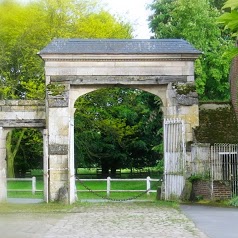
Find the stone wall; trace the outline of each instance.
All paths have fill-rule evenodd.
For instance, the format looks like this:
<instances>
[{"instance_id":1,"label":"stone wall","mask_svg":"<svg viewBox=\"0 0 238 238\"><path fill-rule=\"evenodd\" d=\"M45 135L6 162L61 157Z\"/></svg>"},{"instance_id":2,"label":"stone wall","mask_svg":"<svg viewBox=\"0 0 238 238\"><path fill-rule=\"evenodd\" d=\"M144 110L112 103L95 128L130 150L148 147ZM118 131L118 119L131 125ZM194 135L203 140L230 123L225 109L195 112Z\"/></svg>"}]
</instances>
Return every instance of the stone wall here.
<instances>
[{"instance_id":1,"label":"stone wall","mask_svg":"<svg viewBox=\"0 0 238 238\"><path fill-rule=\"evenodd\" d=\"M202 143L208 143L212 144L217 143L229 143L233 144L238 143L238 122L236 118L235 112L233 108L229 103L225 104L220 104L210 103L212 104L205 103L207 104L200 104L199 109L199 126L194 130L194 134L197 142Z\"/></svg>"},{"instance_id":2,"label":"stone wall","mask_svg":"<svg viewBox=\"0 0 238 238\"><path fill-rule=\"evenodd\" d=\"M29 127L34 128L44 128L45 126L45 101L37 100L0 100L0 126L7 128L20 128L25 127L25 128Z\"/></svg>"}]
</instances>

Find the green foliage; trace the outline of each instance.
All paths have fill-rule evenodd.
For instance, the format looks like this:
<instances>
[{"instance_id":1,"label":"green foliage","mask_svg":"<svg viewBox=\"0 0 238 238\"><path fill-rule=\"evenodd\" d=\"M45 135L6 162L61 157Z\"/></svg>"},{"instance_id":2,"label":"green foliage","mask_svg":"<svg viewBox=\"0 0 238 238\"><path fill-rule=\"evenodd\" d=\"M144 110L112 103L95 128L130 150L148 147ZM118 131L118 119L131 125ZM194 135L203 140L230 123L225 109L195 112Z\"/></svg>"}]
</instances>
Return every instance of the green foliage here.
<instances>
[{"instance_id":1,"label":"green foliage","mask_svg":"<svg viewBox=\"0 0 238 238\"><path fill-rule=\"evenodd\" d=\"M204 199L203 195L198 195L195 197L196 201L200 201Z\"/></svg>"},{"instance_id":2,"label":"green foliage","mask_svg":"<svg viewBox=\"0 0 238 238\"><path fill-rule=\"evenodd\" d=\"M15 173L17 177L25 176L26 171L28 171L32 169L42 169L43 167L43 137L41 133L41 132L36 129L26 129L23 137L19 146L15 159L14 167ZM15 136L12 138L16 138ZM19 131L19 128L18 130L15 131Z\"/></svg>"},{"instance_id":3,"label":"green foliage","mask_svg":"<svg viewBox=\"0 0 238 238\"><path fill-rule=\"evenodd\" d=\"M61 84L57 84L56 83L52 84L48 84L47 87L46 87L50 95L51 94L53 96L61 95L65 90L65 86Z\"/></svg>"},{"instance_id":4,"label":"green foliage","mask_svg":"<svg viewBox=\"0 0 238 238\"><path fill-rule=\"evenodd\" d=\"M223 9L226 11L218 18L217 23L223 25L225 30L229 30L233 33L232 36L237 39L238 35L238 2L235 0L229 0L224 4ZM228 57L232 58L238 55L238 51L237 47L234 47L234 48L227 51L225 55Z\"/></svg>"},{"instance_id":5,"label":"green foliage","mask_svg":"<svg viewBox=\"0 0 238 238\"><path fill-rule=\"evenodd\" d=\"M215 8L216 4L213 0L211 4L206 0L199 1L195 0L162 0L160 1L156 1L151 5L151 9L154 13L150 18L150 25L151 31L155 33L155 38L182 38L188 41L203 53L196 62L195 66L196 86L200 98L205 100L212 99L229 99L229 83L228 79L230 64L230 60L227 56L223 56L226 51L233 47L233 43L230 36L229 32L222 31L216 23L217 17L221 14L219 9Z\"/></svg>"},{"instance_id":6,"label":"green foliage","mask_svg":"<svg viewBox=\"0 0 238 238\"><path fill-rule=\"evenodd\" d=\"M237 207L238 205L238 196L234 197L228 202L228 205Z\"/></svg>"},{"instance_id":7,"label":"green foliage","mask_svg":"<svg viewBox=\"0 0 238 238\"><path fill-rule=\"evenodd\" d=\"M23 4L13 0L1 0L0 5L0 99L43 99L45 96L45 84L44 67L43 62L37 54L43 48L54 38L132 38L132 28L130 24L121 19L117 19L102 9L99 3L93 0L48 0L30 1ZM7 144L9 174L14 177L13 163L16 155L18 161L16 164L18 171L20 164L25 171L26 164L25 166L26 157L22 156L22 160L20 163L20 156L27 147L23 144L20 146L25 149L19 152L14 144ZM63 87L56 85L49 85L47 88L51 90L53 97L62 93ZM12 138L9 137L8 142L17 141L21 132L17 133L11 133ZM38 139L32 141L32 136L27 140L36 145ZM41 150L40 148L37 154L41 155ZM28 144L25 138L23 143Z\"/></svg>"},{"instance_id":8,"label":"green foliage","mask_svg":"<svg viewBox=\"0 0 238 238\"><path fill-rule=\"evenodd\" d=\"M114 170L117 168L126 168L150 166L154 166L160 157L159 153L151 149L162 141L162 135L156 132L162 127L162 113L158 102L158 98L152 95L136 89L120 88L112 88L102 89L80 97L75 104L76 109L75 116L75 140L76 152L75 154L78 167L93 167L101 166L107 174L109 169Z\"/></svg>"},{"instance_id":9,"label":"green foliage","mask_svg":"<svg viewBox=\"0 0 238 238\"><path fill-rule=\"evenodd\" d=\"M118 20L107 12L103 10L101 6L96 1L72 0L46 0L34 1L23 4L13 0L13 1L5 0L0 2L0 99L12 99L16 98L29 99L43 99L45 95L45 83L43 62L37 54L43 48L54 38L132 38L132 26L120 19Z\"/></svg>"},{"instance_id":10,"label":"green foliage","mask_svg":"<svg viewBox=\"0 0 238 238\"><path fill-rule=\"evenodd\" d=\"M191 92L195 92L196 90L196 86L193 84L173 84L174 89L175 88L177 93L181 95L186 95L190 93Z\"/></svg>"},{"instance_id":11,"label":"green foliage","mask_svg":"<svg viewBox=\"0 0 238 238\"><path fill-rule=\"evenodd\" d=\"M196 181L205 180L209 179L209 175L203 174L195 174L191 175L188 179L188 181L192 182L192 183Z\"/></svg>"},{"instance_id":12,"label":"green foliage","mask_svg":"<svg viewBox=\"0 0 238 238\"><path fill-rule=\"evenodd\" d=\"M163 174L164 172L164 160L162 159L160 160L159 160L156 167L159 173Z\"/></svg>"}]
</instances>

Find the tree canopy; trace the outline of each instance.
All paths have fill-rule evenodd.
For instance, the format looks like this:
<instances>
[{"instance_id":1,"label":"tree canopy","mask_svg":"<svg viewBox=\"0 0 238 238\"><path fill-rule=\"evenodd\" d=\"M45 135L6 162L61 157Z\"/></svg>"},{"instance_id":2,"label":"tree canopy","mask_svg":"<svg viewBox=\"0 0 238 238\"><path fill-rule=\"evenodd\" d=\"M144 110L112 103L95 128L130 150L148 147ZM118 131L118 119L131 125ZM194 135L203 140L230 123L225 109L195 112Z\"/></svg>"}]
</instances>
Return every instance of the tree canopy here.
<instances>
[{"instance_id":1,"label":"tree canopy","mask_svg":"<svg viewBox=\"0 0 238 238\"><path fill-rule=\"evenodd\" d=\"M0 99L11 99L15 98L30 99L42 99L45 95L44 70L43 63L37 53L44 47L54 38L132 38L132 28L130 24L117 19L108 12L104 11L96 1L74 0L48 0L32 1L26 4L22 4L13 0L2 0L0 3L0 93Z\"/></svg>"},{"instance_id":2,"label":"tree canopy","mask_svg":"<svg viewBox=\"0 0 238 238\"><path fill-rule=\"evenodd\" d=\"M228 29L233 33L232 36L233 37L237 40L238 36L238 2L235 0L230 0L226 1L223 7L223 8L225 11L218 19L218 23L223 25L226 31L227 28ZM228 55L232 58L237 55L238 55L238 48L236 47L227 52Z\"/></svg>"},{"instance_id":3,"label":"tree canopy","mask_svg":"<svg viewBox=\"0 0 238 238\"><path fill-rule=\"evenodd\" d=\"M47 0L31 1L27 3L21 3L16 0L0 0L0 99L43 99L45 96L45 86L44 67L43 62L37 54L43 48L54 38L132 38L132 28L130 24L113 16L108 12L102 9L98 1L90 0ZM18 161L15 163L15 167L25 163L32 164L29 158L36 157L35 150L42 156L42 150L38 148L39 137L42 142L42 136L34 130L17 130L9 133L7 139L7 152L8 176L14 177L14 158L16 157ZM29 145L33 139L36 143ZM22 154L26 149L29 153ZM28 135L28 140L25 136Z\"/></svg>"},{"instance_id":4,"label":"tree canopy","mask_svg":"<svg viewBox=\"0 0 238 238\"><path fill-rule=\"evenodd\" d=\"M76 151L75 155L77 167L101 167L103 175L107 176L110 168L113 176L117 168L141 168L147 166L155 166L162 157L162 154L152 148L162 143L162 136L160 132L162 127L162 113L160 107L161 102L159 98L153 95L137 89L121 88L116 87L98 90L80 97L77 101L75 105L77 109L75 113L75 141Z\"/></svg>"},{"instance_id":5,"label":"tree canopy","mask_svg":"<svg viewBox=\"0 0 238 238\"><path fill-rule=\"evenodd\" d=\"M229 33L222 31L220 27L216 24L217 19L221 14L220 8L222 1L190 0L163 0L159 1L155 1L151 6L153 13L150 17L150 27L156 38L182 38L188 41L203 53L200 58L196 62L195 71L197 91L201 100L225 100L229 99L229 83L228 79L230 64L230 58L222 56L226 51L233 46L233 42L230 37Z\"/></svg>"}]
</instances>

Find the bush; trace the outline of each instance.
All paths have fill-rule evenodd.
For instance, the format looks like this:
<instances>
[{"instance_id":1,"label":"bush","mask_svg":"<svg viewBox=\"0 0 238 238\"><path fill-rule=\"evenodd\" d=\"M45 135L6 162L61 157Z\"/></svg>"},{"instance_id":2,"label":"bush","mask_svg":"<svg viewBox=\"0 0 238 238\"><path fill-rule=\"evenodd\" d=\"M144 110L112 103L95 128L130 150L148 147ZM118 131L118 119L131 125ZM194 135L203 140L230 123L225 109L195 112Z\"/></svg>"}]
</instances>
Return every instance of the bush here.
<instances>
[{"instance_id":1,"label":"bush","mask_svg":"<svg viewBox=\"0 0 238 238\"><path fill-rule=\"evenodd\" d=\"M234 197L230 200L228 204L232 206L238 207L236 206L238 206L238 196L237 196L235 197Z\"/></svg>"}]
</instances>

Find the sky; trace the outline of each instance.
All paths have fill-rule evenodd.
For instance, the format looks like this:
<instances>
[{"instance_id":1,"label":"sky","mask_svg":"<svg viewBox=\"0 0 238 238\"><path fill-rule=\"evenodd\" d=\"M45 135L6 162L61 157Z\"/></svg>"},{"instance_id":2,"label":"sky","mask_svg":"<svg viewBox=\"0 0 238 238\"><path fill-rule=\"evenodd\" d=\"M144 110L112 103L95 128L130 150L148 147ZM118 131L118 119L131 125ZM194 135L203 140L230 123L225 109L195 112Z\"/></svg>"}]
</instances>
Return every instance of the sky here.
<instances>
[{"instance_id":1,"label":"sky","mask_svg":"<svg viewBox=\"0 0 238 238\"><path fill-rule=\"evenodd\" d=\"M152 0L101 0L102 3L105 4L106 9L108 10L113 14L117 14L126 19L132 23L135 30L134 33L134 38L139 39L148 39L153 35L150 31L148 27L148 23L147 21L148 17L151 13L149 9L147 9L147 5L152 3L154 1Z\"/></svg>"}]
</instances>

